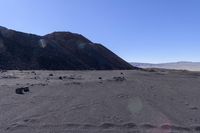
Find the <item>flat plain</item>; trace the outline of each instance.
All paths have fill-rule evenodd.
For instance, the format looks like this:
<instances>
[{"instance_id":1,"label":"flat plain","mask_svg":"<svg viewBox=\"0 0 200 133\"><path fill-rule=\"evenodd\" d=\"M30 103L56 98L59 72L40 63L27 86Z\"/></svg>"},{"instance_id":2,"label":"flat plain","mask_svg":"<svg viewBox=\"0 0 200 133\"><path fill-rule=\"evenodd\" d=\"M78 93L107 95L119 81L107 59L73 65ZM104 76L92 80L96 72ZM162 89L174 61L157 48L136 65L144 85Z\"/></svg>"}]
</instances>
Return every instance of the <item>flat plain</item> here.
<instances>
[{"instance_id":1,"label":"flat plain","mask_svg":"<svg viewBox=\"0 0 200 133\"><path fill-rule=\"evenodd\" d=\"M167 70L155 69L157 70L128 70L106 71L1 71L0 76L0 133L181 133L200 132L200 73L198 72ZM16 90L21 88L29 88L26 91L22 89L21 95Z\"/></svg>"}]
</instances>

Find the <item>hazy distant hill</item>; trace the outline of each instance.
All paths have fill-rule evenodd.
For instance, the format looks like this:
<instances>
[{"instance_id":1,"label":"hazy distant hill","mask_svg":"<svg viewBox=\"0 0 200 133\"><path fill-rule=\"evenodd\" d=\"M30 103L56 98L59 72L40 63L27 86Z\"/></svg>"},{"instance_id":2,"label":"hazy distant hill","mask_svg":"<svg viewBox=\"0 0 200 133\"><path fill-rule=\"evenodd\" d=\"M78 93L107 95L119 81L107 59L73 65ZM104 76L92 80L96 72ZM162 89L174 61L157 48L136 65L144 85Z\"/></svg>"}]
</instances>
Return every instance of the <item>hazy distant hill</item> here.
<instances>
[{"instance_id":1,"label":"hazy distant hill","mask_svg":"<svg viewBox=\"0 0 200 133\"><path fill-rule=\"evenodd\" d=\"M166 63L157 64L143 63L131 63L133 66L143 68L158 68L173 69L187 70L194 71L200 71L200 62L185 62L184 61L180 62Z\"/></svg>"},{"instance_id":2,"label":"hazy distant hill","mask_svg":"<svg viewBox=\"0 0 200 133\"><path fill-rule=\"evenodd\" d=\"M5 28L6 27L0 27L0 69L37 69L60 70L102 70L125 69L134 69L134 67L103 46L104 45L94 43L89 40L80 34L76 34L68 32L55 32L44 36L40 36L36 35L19 32Z\"/></svg>"}]
</instances>

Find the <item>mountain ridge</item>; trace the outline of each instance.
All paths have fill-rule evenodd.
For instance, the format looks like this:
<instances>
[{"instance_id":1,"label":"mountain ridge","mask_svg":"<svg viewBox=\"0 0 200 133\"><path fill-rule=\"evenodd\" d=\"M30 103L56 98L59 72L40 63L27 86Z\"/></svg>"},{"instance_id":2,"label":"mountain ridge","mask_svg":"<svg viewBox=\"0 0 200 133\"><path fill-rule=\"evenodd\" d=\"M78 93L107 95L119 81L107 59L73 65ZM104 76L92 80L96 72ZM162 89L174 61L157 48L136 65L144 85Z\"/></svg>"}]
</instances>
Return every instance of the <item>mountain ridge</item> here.
<instances>
[{"instance_id":1,"label":"mountain ridge","mask_svg":"<svg viewBox=\"0 0 200 133\"><path fill-rule=\"evenodd\" d=\"M41 36L29 33L20 32L6 28L1 26L0 29L0 69L19 69L32 70L30 69L39 70L99 70L107 70L128 69L126 70L133 69L137 68L132 66L114 53L105 47L101 44L94 43L80 34L69 32L54 32Z\"/></svg>"}]
</instances>

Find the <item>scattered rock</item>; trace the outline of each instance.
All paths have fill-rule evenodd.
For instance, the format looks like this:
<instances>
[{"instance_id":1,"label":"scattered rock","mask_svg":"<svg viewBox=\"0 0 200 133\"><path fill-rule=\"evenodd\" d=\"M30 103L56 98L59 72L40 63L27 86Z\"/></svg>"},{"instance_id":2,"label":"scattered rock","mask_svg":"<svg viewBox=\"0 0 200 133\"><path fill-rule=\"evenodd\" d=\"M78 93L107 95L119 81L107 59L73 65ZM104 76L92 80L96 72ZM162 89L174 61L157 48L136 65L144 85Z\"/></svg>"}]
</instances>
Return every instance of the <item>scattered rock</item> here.
<instances>
[{"instance_id":1,"label":"scattered rock","mask_svg":"<svg viewBox=\"0 0 200 133\"><path fill-rule=\"evenodd\" d=\"M16 94L24 94L23 89L24 88L18 88L15 90Z\"/></svg>"},{"instance_id":2,"label":"scattered rock","mask_svg":"<svg viewBox=\"0 0 200 133\"><path fill-rule=\"evenodd\" d=\"M200 126L196 126L194 127L195 131L200 131Z\"/></svg>"},{"instance_id":3,"label":"scattered rock","mask_svg":"<svg viewBox=\"0 0 200 133\"><path fill-rule=\"evenodd\" d=\"M95 125L89 124L85 124L81 127L84 129L96 129L98 127Z\"/></svg>"},{"instance_id":4,"label":"scattered rock","mask_svg":"<svg viewBox=\"0 0 200 133\"><path fill-rule=\"evenodd\" d=\"M70 77L69 75L68 79L75 79L74 75L71 75ZM66 77L64 77L66 78L68 77Z\"/></svg>"},{"instance_id":5,"label":"scattered rock","mask_svg":"<svg viewBox=\"0 0 200 133\"><path fill-rule=\"evenodd\" d=\"M125 81L126 80L125 77L114 77L112 78L116 81Z\"/></svg>"},{"instance_id":6,"label":"scattered rock","mask_svg":"<svg viewBox=\"0 0 200 133\"><path fill-rule=\"evenodd\" d=\"M195 107L190 107L191 110L198 110L198 107L197 107L193 106Z\"/></svg>"},{"instance_id":7,"label":"scattered rock","mask_svg":"<svg viewBox=\"0 0 200 133\"><path fill-rule=\"evenodd\" d=\"M127 99L130 97L128 94L118 94L117 96L118 98Z\"/></svg>"},{"instance_id":8,"label":"scattered rock","mask_svg":"<svg viewBox=\"0 0 200 133\"><path fill-rule=\"evenodd\" d=\"M149 124L143 124L140 126L146 129L158 128L154 125L150 124Z\"/></svg>"},{"instance_id":9,"label":"scattered rock","mask_svg":"<svg viewBox=\"0 0 200 133\"><path fill-rule=\"evenodd\" d=\"M29 90L30 92L29 87L24 87L24 92L29 92Z\"/></svg>"},{"instance_id":10,"label":"scattered rock","mask_svg":"<svg viewBox=\"0 0 200 133\"><path fill-rule=\"evenodd\" d=\"M136 128L137 127L135 123L125 123L123 126L123 127L128 128Z\"/></svg>"},{"instance_id":11,"label":"scattered rock","mask_svg":"<svg viewBox=\"0 0 200 133\"><path fill-rule=\"evenodd\" d=\"M7 70L1 70L0 72L3 73L7 72Z\"/></svg>"},{"instance_id":12,"label":"scattered rock","mask_svg":"<svg viewBox=\"0 0 200 133\"><path fill-rule=\"evenodd\" d=\"M36 75L36 72L34 71L30 72L35 75Z\"/></svg>"},{"instance_id":13,"label":"scattered rock","mask_svg":"<svg viewBox=\"0 0 200 133\"><path fill-rule=\"evenodd\" d=\"M115 124L111 123L102 123L104 124L100 125L101 128L106 129L115 127Z\"/></svg>"},{"instance_id":14,"label":"scattered rock","mask_svg":"<svg viewBox=\"0 0 200 133\"><path fill-rule=\"evenodd\" d=\"M21 94L21 95L25 93L25 92L29 92L29 90L30 92L29 87L19 87L21 88L17 88L15 91L16 94Z\"/></svg>"},{"instance_id":15,"label":"scattered rock","mask_svg":"<svg viewBox=\"0 0 200 133\"><path fill-rule=\"evenodd\" d=\"M2 78L7 79L17 79L18 77L11 75L4 75L6 76L2 76Z\"/></svg>"},{"instance_id":16,"label":"scattered rock","mask_svg":"<svg viewBox=\"0 0 200 133\"><path fill-rule=\"evenodd\" d=\"M173 125L171 125L165 124L167 125L163 125L162 124L161 129L167 130L171 130L184 131L190 131L190 128L189 127L185 127Z\"/></svg>"},{"instance_id":17,"label":"scattered rock","mask_svg":"<svg viewBox=\"0 0 200 133\"><path fill-rule=\"evenodd\" d=\"M53 76L53 74L49 74L49 76Z\"/></svg>"},{"instance_id":18,"label":"scattered rock","mask_svg":"<svg viewBox=\"0 0 200 133\"><path fill-rule=\"evenodd\" d=\"M70 84L79 85L82 83L78 82L73 82Z\"/></svg>"}]
</instances>

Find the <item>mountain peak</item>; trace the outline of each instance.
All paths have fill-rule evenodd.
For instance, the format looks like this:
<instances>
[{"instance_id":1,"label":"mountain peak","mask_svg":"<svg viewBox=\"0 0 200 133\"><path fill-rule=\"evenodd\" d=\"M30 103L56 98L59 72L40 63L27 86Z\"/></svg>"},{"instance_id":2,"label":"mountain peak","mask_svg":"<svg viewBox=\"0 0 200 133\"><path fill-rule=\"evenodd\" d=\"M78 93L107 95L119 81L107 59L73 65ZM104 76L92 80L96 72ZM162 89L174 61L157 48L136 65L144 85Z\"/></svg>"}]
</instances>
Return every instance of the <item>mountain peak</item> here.
<instances>
[{"instance_id":1,"label":"mountain peak","mask_svg":"<svg viewBox=\"0 0 200 133\"><path fill-rule=\"evenodd\" d=\"M55 32L48 34L44 36L44 37L55 40L61 40L70 41L74 40L83 42L88 43L93 43L91 41L80 34L69 32Z\"/></svg>"}]
</instances>

